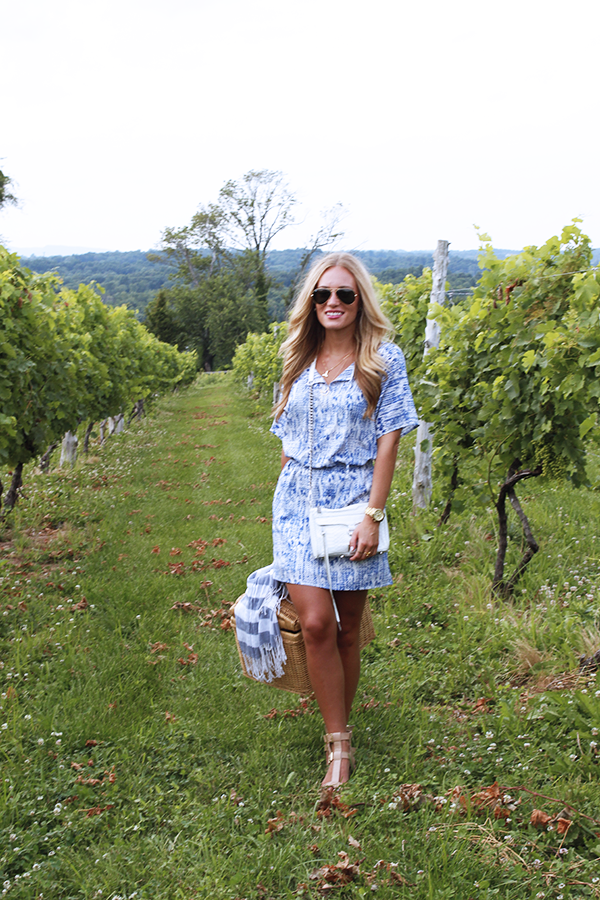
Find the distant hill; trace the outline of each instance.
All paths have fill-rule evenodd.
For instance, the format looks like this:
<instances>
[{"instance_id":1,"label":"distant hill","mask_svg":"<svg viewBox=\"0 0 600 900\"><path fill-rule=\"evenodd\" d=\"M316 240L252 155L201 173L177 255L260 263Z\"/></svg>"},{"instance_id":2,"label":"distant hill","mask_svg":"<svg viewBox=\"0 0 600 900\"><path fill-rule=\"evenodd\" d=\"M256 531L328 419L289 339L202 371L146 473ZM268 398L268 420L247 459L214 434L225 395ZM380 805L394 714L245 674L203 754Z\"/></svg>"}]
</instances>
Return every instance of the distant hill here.
<instances>
[{"instance_id":1,"label":"distant hill","mask_svg":"<svg viewBox=\"0 0 600 900\"><path fill-rule=\"evenodd\" d=\"M91 252L61 256L36 256L22 257L23 264L36 272L57 271L68 288L76 288L80 284L95 281L105 289L103 300L110 305L125 304L143 313L148 303L160 288L168 285L175 270L165 258L163 262L150 261L146 252L139 251L115 252ZM424 267L433 267L433 253L425 251L381 250L367 250L354 252L363 261L371 273L384 283L399 283L408 274L420 275ZM268 269L279 284L271 290L270 311L274 317L281 318L285 309L285 298L301 260L304 251L299 248L270 252L267 257ZM456 290L474 285L481 273L477 263L478 250L450 251L449 258L449 285ZM502 258L518 251L496 250L497 255ZM600 263L600 248L594 251L594 264Z\"/></svg>"},{"instance_id":2,"label":"distant hill","mask_svg":"<svg viewBox=\"0 0 600 900\"><path fill-rule=\"evenodd\" d=\"M147 252L137 251L124 252L114 251L112 252L75 254L66 256L21 257L23 264L32 270L38 272L56 271L63 280L66 287L76 289L80 283L98 282L105 289L103 299L107 304L116 306L124 304L142 312L160 288L168 284L169 276L176 271L165 260L165 264L149 261Z\"/></svg>"}]
</instances>

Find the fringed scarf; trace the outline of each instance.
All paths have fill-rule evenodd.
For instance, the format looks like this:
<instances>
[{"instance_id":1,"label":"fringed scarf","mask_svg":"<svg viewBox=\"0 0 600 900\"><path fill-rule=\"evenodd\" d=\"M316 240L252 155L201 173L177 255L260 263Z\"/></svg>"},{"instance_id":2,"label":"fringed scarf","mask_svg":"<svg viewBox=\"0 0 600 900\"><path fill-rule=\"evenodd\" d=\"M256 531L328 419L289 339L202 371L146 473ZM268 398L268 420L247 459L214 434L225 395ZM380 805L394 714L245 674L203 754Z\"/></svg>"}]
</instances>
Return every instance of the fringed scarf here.
<instances>
[{"instance_id":1,"label":"fringed scarf","mask_svg":"<svg viewBox=\"0 0 600 900\"><path fill-rule=\"evenodd\" d=\"M244 657L249 675L257 680L268 683L284 674L283 666L287 658L281 636L278 618L281 600L288 596L286 585L272 578L274 565L271 564L254 572L248 577L246 591L235 605L235 619L237 636L240 651Z\"/></svg>"}]
</instances>

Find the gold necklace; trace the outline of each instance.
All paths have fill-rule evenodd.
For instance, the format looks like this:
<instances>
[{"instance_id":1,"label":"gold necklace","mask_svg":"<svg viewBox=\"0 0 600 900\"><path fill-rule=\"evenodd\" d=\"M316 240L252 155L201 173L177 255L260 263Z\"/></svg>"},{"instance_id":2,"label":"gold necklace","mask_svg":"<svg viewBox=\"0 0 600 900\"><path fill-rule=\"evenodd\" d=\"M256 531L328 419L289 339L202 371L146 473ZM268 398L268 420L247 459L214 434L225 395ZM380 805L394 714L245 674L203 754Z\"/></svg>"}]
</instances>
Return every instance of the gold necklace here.
<instances>
[{"instance_id":1,"label":"gold necklace","mask_svg":"<svg viewBox=\"0 0 600 900\"><path fill-rule=\"evenodd\" d=\"M350 351L350 352L340 359L335 365L331 366L322 374L325 379L329 376L330 372L334 370L347 358L352 355L354 351Z\"/></svg>"}]
</instances>

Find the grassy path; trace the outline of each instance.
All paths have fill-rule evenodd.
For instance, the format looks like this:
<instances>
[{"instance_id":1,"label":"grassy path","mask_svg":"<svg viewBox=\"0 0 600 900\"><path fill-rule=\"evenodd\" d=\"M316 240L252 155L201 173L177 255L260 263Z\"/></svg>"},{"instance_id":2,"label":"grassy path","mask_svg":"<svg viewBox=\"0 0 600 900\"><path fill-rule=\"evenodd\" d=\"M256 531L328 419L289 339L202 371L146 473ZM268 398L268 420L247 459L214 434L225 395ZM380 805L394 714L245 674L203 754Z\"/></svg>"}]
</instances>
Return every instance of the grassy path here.
<instances>
[{"instance_id":1,"label":"grassy path","mask_svg":"<svg viewBox=\"0 0 600 900\"><path fill-rule=\"evenodd\" d=\"M530 506L544 545L539 562L513 603L501 605L489 599L490 525L465 516L441 532L432 513L414 521L409 515L410 446L405 445L391 502L394 585L372 597L379 639L366 650L355 719L359 769L332 806L319 808L318 784L322 775L322 726L313 703L249 682L241 676L227 613L250 571L271 560L270 504L279 465L279 443L268 435L268 418L222 380L207 380L162 404L156 414L110 442L72 472L28 477L25 496L9 528L0 533L0 757L2 761L0 894L22 898L275 898L325 895L397 897L473 897L600 896L600 821L596 737L600 723L600 696L592 670L577 678L577 656L598 646L598 547L594 527L599 511L599 494L548 486Z\"/></svg>"}]
</instances>

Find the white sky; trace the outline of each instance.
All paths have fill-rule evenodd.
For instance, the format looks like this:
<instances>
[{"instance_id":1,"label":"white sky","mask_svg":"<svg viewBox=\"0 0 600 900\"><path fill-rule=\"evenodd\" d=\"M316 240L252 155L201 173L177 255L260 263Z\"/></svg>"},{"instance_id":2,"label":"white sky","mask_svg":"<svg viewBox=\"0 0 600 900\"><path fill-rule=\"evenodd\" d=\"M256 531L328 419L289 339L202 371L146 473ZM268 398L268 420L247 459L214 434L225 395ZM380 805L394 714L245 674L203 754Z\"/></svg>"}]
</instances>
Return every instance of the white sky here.
<instances>
[{"instance_id":1,"label":"white sky","mask_svg":"<svg viewBox=\"0 0 600 900\"><path fill-rule=\"evenodd\" d=\"M281 234L277 248L299 246L319 224L319 212L340 200L346 209L344 247L351 249L428 249L440 238L451 240L451 250L477 247L474 223L491 234L495 247L516 249L545 240L578 215L594 246L600 246L598 0L505 0L500 4L482 0L107 0L0 0L0 88L3 98L0 131L0 168L13 178L21 206L0 212L0 231L10 248L40 248L50 245L112 250L148 249L158 245L163 227L186 225L199 203L214 202L221 184L255 167L282 170L300 201L302 224Z\"/></svg>"}]
</instances>

